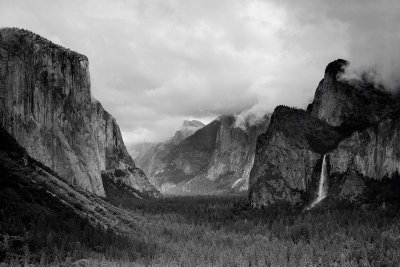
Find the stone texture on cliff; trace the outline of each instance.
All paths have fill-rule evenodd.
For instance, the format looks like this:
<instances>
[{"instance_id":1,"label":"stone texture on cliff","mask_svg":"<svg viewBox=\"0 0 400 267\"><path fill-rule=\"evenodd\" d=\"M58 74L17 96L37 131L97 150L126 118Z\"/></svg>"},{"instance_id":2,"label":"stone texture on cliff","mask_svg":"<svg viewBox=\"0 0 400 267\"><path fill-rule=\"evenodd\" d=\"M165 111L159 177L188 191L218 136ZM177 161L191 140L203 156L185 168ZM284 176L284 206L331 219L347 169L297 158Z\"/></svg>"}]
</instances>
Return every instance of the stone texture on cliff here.
<instances>
[{"instance_id":1,"label":"stone texture on cliff","mask_svg":"<svg viewBox=\"0 0 400 267\"><path fill-rule=\"evenodd\" d=\"M365 188L365 179L381 180L385 177L390 177L396 173L400 167L398 155L399 140L398 117L400 105L399 96L380 87L377 88L365 81L341 80L340 76L348 62L338 59L327 66L324 77L317 89L313 103L309 107L309 112L314 116L334 126L338 126L349 133L353 132L350 136L339 143L338 147L329 153L331 174L332 177L343 177L341 188L340 197L353 200L360 196Z\"/></svg>"},{"instance_id":2,"label":"stone texture on cliff","mask_svg":"<svg viewBox=\"0 0 400 267\"><path fill-rule=\"evenodd\" d=\"M343 80L341 76L344 70L349 63L347 61L339 59L329 64L326 68L324 78L318 85L313 102L309 105L308 110L311 115L324 121L333 126L340 126L349 130L360 129L364 128L369 125L378 121L390 113L399 108L398 102L398 98L381 88L377 88L365 81L351 80Z\"/></svg>"},{"instance_id":3,"label":"stone texture on cliff","mask_svg":"<svg viewBox=\"0 0 400 267\"><path fill-rule=\"evenodd\" d=\"M356 172L353 170L349 172L345 175L345 180L341 186L339 195L340 199L348 200L354 202L352 201L357 201L358 199L363 193L366 187L364 181L360 175Z\"/></svg>"},{"instance_id":4,"label":"stone texture on cliff","mask_svg":"<svg viewBox=\"0 0 400 267\"><path fill-rule=\"evenodd\" d=\"M123 169L136 166L128 152L124 144L120 130L115 120L102 106L97 100L92 100L90 113L92 114L91 119L95 142L97 144L101 167L100 165L100 170Z\"/></svg>"},{"instance_id":5,"label":"stone texture on cliff","mask_svg":"<svg viewBox=\"0 0 400 267\"><path fill-rule=\"evenodd\" d=\"M335 128L322 121L312 117L305 111L284 106L278 106L272 115L270 123L266 132L258 137L254 164L250 175L249 188L249 198L252 206L267 206L273 204L289 204L293 205L301 203L304 199L304 195L309 191L313 184L314 188L319 173L323 155L335 147L342 137L342 134Z\"/></svg>"},{"instance_id":6,"label":"stone texture on cliff","mask_svg":"<svg viewBox=\"0 0 400 267\"><path fill-rule=\"evenodd\" d=\"M362 131L356 131L349 137L340 142L336 149L329 153L331 173L342 174L353 170L365 177L371 179L380 180L386 177L390 177L400 170L400 120L399 113L395 112L374 125Z\"/></svg>"},{"instance_id":7,"label":"stone texture on cliff","mask_svg":"<svg viewBox=\"0 0 400 267\"><path fill-rule=\"evenodd\" d=\"M61 47L39 36L28 31L12 28L2 28L0 32L0 123L27 151L34 158L59 173L84 189L101 196L105 196L101 175L101 170L134 167L134 162L127 152L122 139L119 128L114 118L102 108L101 104L91 98L88 60L85 56Z\"/></svg>"}]
</instances>

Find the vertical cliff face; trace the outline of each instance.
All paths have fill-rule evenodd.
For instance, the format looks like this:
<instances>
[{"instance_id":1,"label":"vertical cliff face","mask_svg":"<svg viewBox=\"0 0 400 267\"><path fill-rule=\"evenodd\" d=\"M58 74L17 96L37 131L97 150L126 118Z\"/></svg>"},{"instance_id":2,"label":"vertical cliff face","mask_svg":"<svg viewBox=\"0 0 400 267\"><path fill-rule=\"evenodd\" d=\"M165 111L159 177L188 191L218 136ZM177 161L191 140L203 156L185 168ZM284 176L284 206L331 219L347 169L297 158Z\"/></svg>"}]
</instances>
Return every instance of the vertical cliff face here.
<instances>
[{"instance_id":1,"label":"vertical cliff face","mask_svg":"<svg viewBox=\"0 0 400 267\"><path fill-rule=\"evenodd\" d=\"M249 190L249 196L252 206L267 206L273 204L289 204L294 205L302 202L311 188L315 188L319 173L323 154L335 147L338 142L341 138L341 134L333 127L324 122L312 117L304 111L283 106L278 106L273 113L271 120L266 133L260 135L257 142L257 146L255 154L255 161L250 175Z\"/></svg>"},{"instance_id":2,"label":"vertical cliff face","mask_svg":"<svg viewBox=\"0 0 400 267\"><path fill-rule=\"evenodd\" d=\"M349 63L347 61L339 59L329 64L326 68L324 78L318 85L313 102L309 105L308 110L311 115L324 121L333 126L340 126L349 130L360 129L364 128L372 123L376 122L397 108L397 98L382 88L377 89L366 81L350 80L341 80L341 76L345 69Z\"/></svg>"},{"instance_id":3,"label":"vertical cliff face","mask_svg":"<svg viewBox=\"0 0 400 267\"><path fill-rule=\"evenodd\" d=\"M114 118L106 111L105 111L100 102L93 100L91 106L91 117L95 142L97 144L99 161L101 170L120 169L125 169L129 167L135 167L134 161L129 154L124 144L120 130Z\"/></svg>"},{"instance_id":4,"label":"vertical cliff face","mask_svg":"<svg viewBox=\"0 0 400 267\"><path fill-rule=\"evenodd\" d=\"M351 135L343 139L334 150L329 153L330 172L331 180L339 186L337 193L340 198L354 200L368 190L367 185L371 180L377 181L394 176L399 168L398 147L399 137L398 124L399 96L382 88L377 88L365 81L357 81L353 80L347 81L340 80L340 76L348 62L338 59L327 66L324 77L317 89L313 103L309 107L309 111L313 116L325 121L334 126L339 126L341 130Z\"/></svg>"},{"instance_id":5,"label":"vertical cliff face","mask_svg":"<svg viewBox=\"0 0 400 267\"><path fill-rule=\"evenodd\" d=\"M348 138L339 143L338 147L329 153L330 157L331 172L344 173L350 169L354 170L363 176L377 179L381 179L386 176L390 176L400 169L400 129L399 118L395 117L387 118L375 125L359 132L355 132Z\"/></svg>"},{"instance_id":6,"label":"vertical cliff face","mask_svg":"<svg viewBox=\"0 0 400 267\"><path fill-rule=\"evenodd\" d=\"M88 59L84 56L56 45L39 36L24 30L6 28L0 30L0 123L27 151L34 158L62 175L81 187L100 196L106 196L102 183L101 170L120 168L135 167L132 159L126 151L118 126L113 118L101 106L97 101L92 101L90 89L90 80L88 66Z\"/></svg>"},{"instance_id":7,"label":"vertical cliff face","mask_svg":"<svg viewBox=\"0 0 400 267\"><path fill-rule=\"evenodd\" d=\"M224 116L220 118L220 125L216 137L216 144L212 159L208 168L206 178L213 181L224 178L232 190L240 191L244 191L248 189L249 173L254 161L254 152L258 135L266 129L266 125L268 125L269 117L265 117L264 120L255 126L250 126L244 129L235 126L235 118L231 116Z\"/></svg>"},{"instance_id":8,"label":"vertical cliff face","mask_svg":"<svg viewBox=\"0 0 400 267\"><path fill-rule=\"evenodd\" d=\"M212 194L229 193L248 190L248 179L254 159L254 154L257 135L264 131L268 125L269 117L267 116L258 125L250 126L244 129L235 126L235 118L232 116L221 116L221 117L198 130L196 132L174 145L174 142L161 144L157 146L152 150L152 157L148 157L144 160L151 163L154 168L147 168L151 165L142 166L146 169L153 182L163 193L180 195L185 194L189 195L200 194ZM172 141L179 135L176 134ZM144 161L138 160L139 164Z\"/></svg>"},{"instance_id":9,"label":"vertical cliff face","mask_svg":"<svg viewBox=\"0 0 400 267\"><path fill-rule=\"evenodd\" d=\"M332 178L338 177L342 179L344 183L340 188L340 196L343 198L349 198L353 199L362 194L371 180L381 182L386 179L390 179L399 175L400 165L400 121L398 112L394 112L374 125L362 131L356 131L349 137L340 142L337 147L328 154L330 158L330 174Z\"/></svg>"},{"instance_id":10,"label":"vertical cliff face","mask_svg":"<svg viewBox=\"0 0 400 267\"><path fill-rule=\"evenodd\" d=\"M262 206L274 204L308 204L315 197L318 178L321 171L322 158L326 153L328 194L329 199L344 199L353 201L379 194L387 194L388 185L395 181L390 177L398 177L398 170L400 166L398 146L399 146L399 124L398 119L400 102L398 96L379 88L375 88L364 81L344 81L339 77L348 63L343 60L338 60L329 64L326 69L324 78L319 84L313 101L305 111L292 109L285 107L279 107L275 110L266 134L261 135L258 139L254 165L250 177L249 197L253 206Z\"/></svg>"},{"instance_id":11,"label":"vertical cliff face","mask_svg":"<svg viewBox=\"0 0 400 267\"><path fill-rule=\"evenodd\" d=\"M99 159L102 180L108 179L107 183L121 183L136 191L135 195L141 198L156 197L160 197L161 195L149 181L144 172L140 169L136 167L132 158L129 154L124 144L120 130L114 118L106 111L105 111L100 102L93 100L91 105L92 123L95 142L98 146L96 151ZM112 193L106 191L107 194Z\"/></svg>"},{"instance_id":12,"label":"vertical cliff face","mask_svg":"<svg viewBox=\"0 0 400 267\"><path fill-rule=\"evenodd\" d=\"M0 46L1 64L0 68L1 114L1 124L28 152L34 158L60 173L65 177L69 177L77 184L83 188L99 195L105 195L99 171L99 160L93 156L97 154L97 147L94 141L91 126L91 106L90 83L87 57L57 46L38 36L25 31L13 29L2 29Z\"/></svg>"}]
</instances>

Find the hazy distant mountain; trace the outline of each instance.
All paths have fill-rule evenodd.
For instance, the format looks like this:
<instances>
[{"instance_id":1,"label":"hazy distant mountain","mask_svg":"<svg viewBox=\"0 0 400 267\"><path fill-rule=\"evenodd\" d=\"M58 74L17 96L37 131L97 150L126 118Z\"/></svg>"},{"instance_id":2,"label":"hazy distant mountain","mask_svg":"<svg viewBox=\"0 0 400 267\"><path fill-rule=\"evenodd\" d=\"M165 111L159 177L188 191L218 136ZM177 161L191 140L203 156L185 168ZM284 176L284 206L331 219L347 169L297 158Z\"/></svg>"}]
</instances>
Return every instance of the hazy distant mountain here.
<instances>
[{"instance_id":1,"label":"hazy distant mountain","mask_svg":"<svg viewBox=\"0 0 400 267\"><path fill-rule=\"evenodd\" d=\"M159 143L155 143L147 142L135 144L131 146L129 150L130 154L138 165L144 167L140 167L147 173L149 170L149 165L152 165L147 161L155 154L163 153L159 150L162 150L169 146L168 144L176 145L199 129L205 126L205 124L197 120L185 120L182 125L182 126L179 130L175 132L174 136L163 142Z\"/></svg>"},{"instance_id":2,"label":"hazy distant mountain","mask_svg":"<svg viewBox=\"0 0 400 267\"><path fill-rule=\"evenodd\" d=\"M177 146L180 142L194 133L201 128L205 126L202 122L195 120L190 120L192 121L185 120L179 130L175 132L174 136L170 138L164 142L160 143L141 143L133 145L130 149L130 153L133 157L136 163L148 176L150 181L154 184L158 184L156 180L154 180L155 173L159 167L159 166L163 164L162 161L163 157L168 154L173 147Z\"/></svg>"},{"instance_id":3,"label":"hazy distant mountain","mask_svg":"<svg viewBox=\"0 0 400 267\"><path fill-rule=\"evenodd\" d=\"M183 130L179 130L171 139L166 142L152 146L143 144L138 146L136 155L143 155L135 158L138 166L142 168L160 191L166 194L188 195L201 194L216 194L237 192L247 190L249 173L253 163L255 144L258 134L264 131L268 124L269 117L265 116L257 125L249 125L244 129L236 126L234 116L222 116L193 133L189 127L201 127L200 123L187 122L183 123ZM147 148L147 153L142 153L143 146Z\"/></svg>"},{"instance_id":4,"label":"hazy distant mountain","mask_svg":"<svg viewBox=\"0 0 400 267\"><path fill-rule=\"evenodd\" d=\"M166 142L169 142L175 145L177 145L182 141L188 137L201 128L205 126L205 124L199 121L195 120L190 120L192 121L185 120L183 123L182 128L176 132L174 136L168 141Z\"/></svg>"}]
</instances>

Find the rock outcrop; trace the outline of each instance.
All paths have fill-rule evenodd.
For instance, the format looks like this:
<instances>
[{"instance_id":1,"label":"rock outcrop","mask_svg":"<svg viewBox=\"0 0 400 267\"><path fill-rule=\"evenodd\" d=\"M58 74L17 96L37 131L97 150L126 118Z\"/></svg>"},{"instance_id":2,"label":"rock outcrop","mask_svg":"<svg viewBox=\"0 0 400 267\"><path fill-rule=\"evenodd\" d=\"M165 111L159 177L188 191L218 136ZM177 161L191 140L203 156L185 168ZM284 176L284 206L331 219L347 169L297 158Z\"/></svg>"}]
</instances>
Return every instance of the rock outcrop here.
<instances>
[{"instance_id":1,"label":"rock outcrop","mask_svg":"<svg viewBox=\"0 0 400 267\"><path fill-rule=\"evenodd\" d=\"M349 195L353 198L361 194L362 190L366 187L367 180L370 179L380 181L398 175L400 168L400 119L398 111L387 116L377 123L364 130L355 132L349 137L340 142L336 149L335 149L328 154L330 158L330 169L331 177L345 177L345 183L341 188L341 195ZM348 190L347 185L353 186L355 183L358 187L353 190Z\"/></svg>"},{"instance_id":2,"label":"rock outcrop","mask_svg":"<svg viewBox=\"0 0 400 267\"><path fill-rule=\"evenodd\" d=\"M249 199L253 206L267 206L273 204L298 205L305 205L315 197L320 170L322 157L326 154L328 173L328 198L335 199L357 201L376 194L389 191L376 189L395 182L391 177L397 177L400 165L399 156L399 110L400 104L399 97L381 88L375 88L366 81L344 80L340 77L348 63L340 59L329 64L326 69L324 78L319 84L313 101L305 111L284 107L277 107L272 116L271 122L265 134L260 135L258 140L254 165L250 177Z\"/></svg>"},{"instance_id":3,"label":"rock outcrop","mask_svg":"<svg viewBox=\"0 0 400 267\"><path fill-rule=\"evenodd\" d=\"M56 45L45 39L28 31L14 28L2 28L0 32L0 124L26 149L30 156L46 165L82 188L100 196L105 196L101 175L101 171L117 169L129 169L135 168L134 162L128 153L123 142L119 128L114 118L104 110L100 103L92 98L90 90L89 63L85 56Z\"/></svg>"},{"instance_id":4,"label":"rock outcrop","mask_svg":"<svg viewBox=\"0 0 400 267\"><path fill-rule=\"evenodd\" d=\"M107 229L111 229L118 233L126 234L132 231L133 222L138 220L133 215L109 203L102 198L91 193L73 184L69 181L43 164L30 157L25 149L18 144L15 139L11 136L1 127L0 128L0 166L0 203L3 208L13 205L17 202L18 207L24 207L29 208L30 214L39 214L45 217L48 209L53 217L56 214L64 214L68 211L73 216L78 216L87 220L95 227L101 226ZM1 209L5 217L10 216L5 209Z\"/></svg>"},{"instance_id":5,"label":"rock outcrop","mask_svg":"<svg viewBox=\"0 0 400 267\"><path fill-rule=\"evenodd\" d=\"M340 77L349 63L347 61L339 59L329 64L326 68L324 77L318 85L313 102L309 105L308 110L311 115L324 121L333 126L340 126L348 131L352 131L356 129L362 129L373 123L378 121L398 108L398 99L390 93L381 88L376 88L366 81L350 80L344 80Z\"/></svg>"},{"instance_id":6,"label":"rock outcrop","mask_svg":"<svg viewBox=\"0 0 400 267\"><path fill-rule=\"evenodd\" d=\"M395 113L376 124L362 131L356 131L349 137L340 142L337 148L329 153L330 158L331 172L344 173L350 169L355 171L365 177L369 177L378 180L384 177L389 177L400 169L400 120L399 113Z\"/></svg>"},{"instance_id":7,"label":"rock outcrop","mask_svg":"<svg viewBox=\"0 0 400 267\"><path fill-rule=\"evenodd\" d=\"M223 116L203 127L181 141L177 143L171 142L158 145L158 147L151 152L153 156L145 159L153 165L140 165L151 178L152 182L165 194L187 195L204 194L214 194L238 192L246 191L248 186L248 179L251 168L253 164L256 139L259 133L265 130L269 119L268 115L258 125L252 126L248 125L245 130L236 126L234 116ZM181 134L175 134L174 139ZM137 159L138 164L143 161Z\"/></svg>"},{"instance_id":8,"label":"rock outcrop","mask_svg":"<svg viewBox=\"0 0 400 267\"><path fill-rule=\"evenodd\" d=\"M273 204L285 204L289 203L292 205L300 204L312 188L316 188L317 180L319 176L322 159L322 155L333 149L342 138L342 134L335 128L326 123L311 116L305 111L284 106L278 106L272 115L270 123L266 132L258 137L254 164L250 176L249 187L250 185L249 193L250 201L253 206L267 206Z\"/></svg>"}]
</instances>

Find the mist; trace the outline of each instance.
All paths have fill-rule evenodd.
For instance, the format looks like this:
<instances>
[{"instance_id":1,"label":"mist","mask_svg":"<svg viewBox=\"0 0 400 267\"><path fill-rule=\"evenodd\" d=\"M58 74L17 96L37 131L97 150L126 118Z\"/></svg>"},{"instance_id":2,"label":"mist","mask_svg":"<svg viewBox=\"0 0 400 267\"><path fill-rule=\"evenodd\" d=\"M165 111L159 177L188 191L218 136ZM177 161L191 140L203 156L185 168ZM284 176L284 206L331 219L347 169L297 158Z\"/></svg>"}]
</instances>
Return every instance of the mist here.
<instances>
[{"instance_id":1,"label":"mist","mask_svg":"<svg viewBox=\"0 0 400 267\"><path fill-rule=\"evenodd\" d=\"M400 2L389 0L376 2L371 0L363 1L349 1L344 4L338 0L331 1L273 1L280 7L288 11L291 23L299 23L301 29L318 25L328 30L327 25L336 26L329 35L329 39L332 43L343 44L342 53L336 58L331 58L325 65L338 58L344 58L350 62L341 78L349 80L354 79L367 81L379 88L383 87L391 92L399 92L400 86L400 18L399 14ZM305 108L305 97L298 98L298 102L290 103L285 99L278 99L279 92L268 97L259 94L257 103L236 115L237 120L236 125L242 127L259 123L265 114L271 112L276 105L283 104ZM271 91L289 93L295 91L283 87L281 81L273 87L267 83L261 86L258 91ZM300 75L309 75L309 71L302 70L299 75L292 76L292 73L288 72L289 77L298 81L299 85L292 85L295 89L306 79ZM313 93L318 85L317 81L313 82L308 83L309 92ZM309 38L318 44L317 36L321 35L316 31L313 37L310 33ZM323 68L321 68L319 74L321 80L323 77ZM318 58L318 51L313 54ZM310 64L307 68L314 68ZM292 98L289 94L285 98ZM310 96L308 102L313 101Z\"/></svg>"},{"instance_id":2,"label":"mist","mask_svg":"<svg viewBox=\"0 0 400 267\"><path fill-rule=\"evenodd\" d=\"M349 54L347 59L350 63L345 72L344 78L366 79L377 86L383 86L387 89L393 91L398 90L400 86L400 18L399 14L400 6L400 1L381 1L382 5L377 5L375 1L367 1L364 3L369 12L361 12L352 16L352 13L343 15L344 19L351 20L348 24L349 45L348 43ZM352 9L356 12L356 6Z\"/></svg>"}]
</instances>

